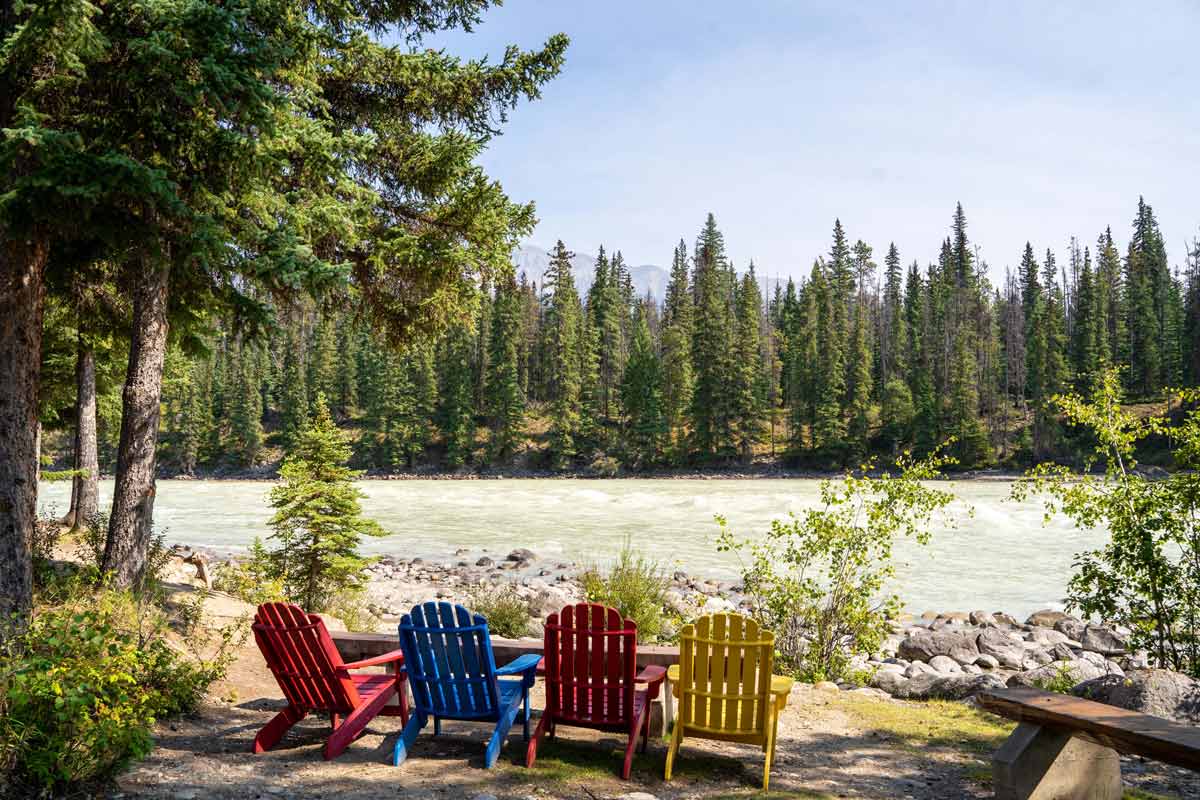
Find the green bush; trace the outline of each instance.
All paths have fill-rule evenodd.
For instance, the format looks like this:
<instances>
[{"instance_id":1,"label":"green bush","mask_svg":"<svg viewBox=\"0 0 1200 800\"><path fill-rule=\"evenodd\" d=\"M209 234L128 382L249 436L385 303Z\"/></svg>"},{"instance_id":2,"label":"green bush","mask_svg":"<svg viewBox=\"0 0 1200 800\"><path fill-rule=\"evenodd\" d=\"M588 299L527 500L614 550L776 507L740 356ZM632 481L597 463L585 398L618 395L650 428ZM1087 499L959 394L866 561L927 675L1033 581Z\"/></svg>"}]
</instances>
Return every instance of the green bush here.
<instances>
[{"instance_id":1,"label":"green bush","mask_svg":"<svg viewBox=\"0 0 1200 800\"><path fill-rule=\"evenodd\" d=\"M851 679L851 656L872 654L880 648L900 608L899 598L885 588L895 573L893 546L901 537L927 544L933 516L950 503L954 496L922 483L940 476L940 467L953 461L936 453L916 462L906 453L897 462L900 474L869 477L870 464L858 475L847 473L843 481L822 481L820 506L772 523L763 539L737 540L720 517L719 551L749 552L749 564L743 564L743 580L760 625L774 632L780 666L805 681Z\"/></svg>"},{"instance_id":2,"label":"green bush","mask_svg":"<svg viewBox=\"0 0 1200 800\"><path fill-rule=\"evenodd\" d=\"M243 601L257 606L269 602L279 602L285 599L283 582L260 537L255 537L247 558L236 562L232 561L218 567L213 578L213 588L231 595Z\"/></svg>"},{"instance_id":3,"label":"green bush","mask_svg":"<svg viewBox=\"0 0 1200 800\"><path fill-rule=\"evenodd\" d=\"M474 612L485 616L491 633L508 638L518 638L529 635L532 617L528 605L517 593L515 586L509 582L490 587L481 585L470 593L467 606Z\"/></svg>"},{"instance_id":4,"label":"green bush","mask_svg":"<svg viewBox=\"0 0 1200 800\"><path fill-rule=\"evenodd\" d=\"M668 580L658 563L637 551L627 539L615 562L605 576L599 567L594 566L585 571L580 578L587 600L615 608L625 617L637 623L639 642L662 641L669 628L668 622L674 617L665 608Z\"/></svg>"},{"instance_id":5,"label":"green bush","mask_svg":"<svg viewBox=\"0 0 1200 800\"><path fill-rule=\"evenodd\" d=\"M12 765L17 783L33 795L37 788L53 789L106 777L130 761L146 754L152 746L152 725L160 718L193 710L210 684L225 673L238 633L233 627L220 631L221 643L210 658L190 657L166 639L167 619L161 609L145 605L129 594L105 589L94 590L79 581L72 600L55 606L39 606L25 633L8 640L0 673L0 762Z\"/></svg>"}]
</instances>

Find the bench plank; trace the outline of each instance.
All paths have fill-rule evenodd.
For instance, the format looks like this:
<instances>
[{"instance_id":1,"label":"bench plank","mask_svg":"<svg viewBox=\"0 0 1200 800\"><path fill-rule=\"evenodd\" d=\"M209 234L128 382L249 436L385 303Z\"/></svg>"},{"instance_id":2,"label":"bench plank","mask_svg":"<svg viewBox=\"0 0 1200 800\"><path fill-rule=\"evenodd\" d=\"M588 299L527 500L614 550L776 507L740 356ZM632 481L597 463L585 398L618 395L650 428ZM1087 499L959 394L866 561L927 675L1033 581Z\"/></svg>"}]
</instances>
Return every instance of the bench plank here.
<instances>
[{"instance_id":1,"label":"bench plank","mask_svg":"<svg viewBox=\"0 0 1200 800\"><path fill-rule=\"evenodd\" d=\"M1152 716L1076 697L1026 688L1014 688L981 693L976 698L979 705L988 711L1007 718L1063 731L1129 755L1137 755L1200 772L1200 729Z\"/></svg>"}]
</instances>

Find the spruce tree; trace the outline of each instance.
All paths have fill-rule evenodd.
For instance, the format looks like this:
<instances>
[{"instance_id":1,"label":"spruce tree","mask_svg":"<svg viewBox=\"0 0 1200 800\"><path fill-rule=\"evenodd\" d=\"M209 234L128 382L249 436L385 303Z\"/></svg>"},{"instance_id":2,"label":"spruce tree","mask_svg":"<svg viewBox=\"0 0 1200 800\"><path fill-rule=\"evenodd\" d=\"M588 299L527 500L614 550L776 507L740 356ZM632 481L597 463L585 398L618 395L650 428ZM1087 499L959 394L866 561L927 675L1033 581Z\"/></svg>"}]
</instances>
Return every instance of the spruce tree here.
<instances>
[{"instance_id":1,"label":"spruce tree","mask_svg":"<svg viewBox=\"0 0 1200 800\"><path fill-rule=\"evenodd\" d=\"M749 463L752 457L754 447L762 441L764 418L766 407L763 385L761 295L752 262L737 291L734 332L731 394L733 425L736 432L736 447L743 461Z\"/></svg>"},{"instance_id":2,"label":"spruce tree","mask_svg":"<svg viewBox=\"0 0 1200 800\"><path fill-rule=\"evenodd\" d=\"M693 310L693 296L689 281L686 245L681 239L673 255L671 272L665 299L662 324L663 378L663 406L674 458L681 461L686 455L686 423L694 385L694 373L692 364Z\"/></svg>"},{"instance_id":3,"label":"spruce tree","mask_svg":"<svg viewBox=\"0 0 1200 800\"><path fill-rule=\"evenodd\" d=\"M306 377L302 361L300 340L294 325L287 336L283 361L283 373L280 391L280 425L283 445L286 451L294 448L297 444L300 433L306 425L309 406Z\"/></svg>"},{"instance_id":4,"label":"spruce tree","mask_svg":"<svg viewBox=\"0 0 1200 800\"><path fill-rule=\"evenodd\" d=\"M885 261L885 280L882 313L882 328L883 334L880 338L881 373L885 383L895 378L900 378L907 373L908 335L908 325L903 309L903 284L904 276L899 253L895 244L891 242Z\"/></svg>"},{"instance_id":5,"label":"spruce tree","mask_svg":"<svg viewBox=\"0 0 1200 800\"><path fill-rule=\"evenodd\" d=\"M580 429L582 379L579 356L582 331L582 315L580 301L570 264L574 254L559 240L556 244L543 284L545 294L545 332L547 343L547 391L550 404L550 444L551 456L558 465L566 465L576 454L576 442Z\"/></svg>"},{"instance_id":6,"label":"spruce tree","mask_svg":"<svg viewBox=\"0 0 1200 800\"><path fill-rule=\"evenodd\" d=\"M625 437L630 465L636 469L656 464L662 455L667 433L667 424L662 394L663 374L662 365L651 339L649 327L644 313L638 313L631 349L621 384L621 397L626 429Z\"/></svg>"},{"instance_id":7,"label":"spruce tree","mask_svg":"<svg viewBox=\"0 0 1200 800\"><path fill-rule=\"evenodd\" d=\"M694 269L693 287L695 300L695 312L693 334L693 363L695 378L691 410L693 447L701 459L732 458L737 452L733 426L732 390L733 386L732 289L722 235L716 225L715 217L710 213L698 238L693 259Z\"/></svg>"},{"instance_id":8,"label":"spruce tree","mask_svg":"<svg viewBox=\"0 0 1200 800\"><path fill-rule=\"evenodd\" d=\"M446 465L453 470L468 462L473 454L475 434L474 403L474 383L472 371L473 331L464 323L451 328L443 341L440 359L438 426L446 449Z\"/></svg>"},{"instance_id":9,"label":"spruce tree","mask_svg":"<svg viewBox=\"0 0 1200 800\"><path fill-rule=\"evenodd\" d=\"M362 516L360 501L364 496L352 480L359 475L345 466L351 451L329 414L326 398L319 394L314 400L312 421L302 428L281 469L282 483L270 491L270 504L276 510L269 523L273 531L269 538L278 544L270 556L288 598L310 612L327 612L340 592L362 588L366 580L365 570L372 560L361 555L358 550L363 537L387 535L378 524Z\"/></svg>"},{"instance_id":10,"label":"spruce tree","mask_svg":"<svg viewBox=\"0 0 1200 800\"><path fill-rule=\"evenodd\" d=\"M337 336L334 324L327 315L322 313L314 322L305 358L306 374L306 385L309 396L324 395L327 399L335 404L331 409L335 407L338 394L337 377Z\"/></svg>"},{"instance_id":11,"label":"spruce tree","mask_svg":"<svg viewBox=\"0 0 1200 800\"><path fill-rule=\"evenodd\" d=\"M263 441L263 433L261 419L263 411L262 400L256 375L254 349L243 343L239 350L237 381L230 419L231 439L239 461L244 466L254 466L261 450Z\"/></svg>"},{"instance_id":12,"label":"spruce tree","mask_svg":"<svg viewBox=\"0 0 1200 800\"><path fill-rule=\"evenodd\" d=\"M1085 249L1074 298L1073 309L1074 324L1071 331L1070 353L1076 391L1089 392L1094 379L1100 375L1102 369L1097 338L1099 331L1095 322L1101 318L1096 309L1096 282L1091 263L1090 251Z\"/></svg>"},{"instance_id":13,"label":"spruce tree","mask_svg":"<svg viewBox=\"0 0 1200 800\"><path fill-rule=\"evenodd\" d=\"M1134 397L1148 397L1156 395L1165 385L1163 347L1165 336L1166 309L1171 280L1164 246L1152 208L1140 197L1125 265L1126 310L1129 347L1127 355L1129 390Z\"/></svg>"},{"instance_id":14,"label":"spruce tree","mask_svg":"<svg viewBox=\"0 0 1200 800\"><path fill-rule=\"evenodd\" d=\"M485 387L486 407L491 431L490 456L494 463L505 463L513 458L522 439L525 404L519 383L517 336L519 329L519 299L515 277L509 276L498 283L494 303L488 351L488 371Z\"/></svg>"}]
</instances>

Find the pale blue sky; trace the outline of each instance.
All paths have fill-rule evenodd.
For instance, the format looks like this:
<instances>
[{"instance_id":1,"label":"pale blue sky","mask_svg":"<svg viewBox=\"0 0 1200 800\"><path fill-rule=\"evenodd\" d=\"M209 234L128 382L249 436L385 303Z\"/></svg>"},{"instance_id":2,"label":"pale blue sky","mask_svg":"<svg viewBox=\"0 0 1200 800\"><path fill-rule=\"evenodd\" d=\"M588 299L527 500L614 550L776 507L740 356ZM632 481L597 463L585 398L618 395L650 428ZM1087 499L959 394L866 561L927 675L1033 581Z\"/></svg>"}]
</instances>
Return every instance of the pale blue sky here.
<instances>
[{"instance_id":1,"label":"pale blue sky","mask_svg":"<svg viewBox=\"0 0 1200 800\"><path fill-rule=\"evenodd\" d=\"M509 41L530 48L559 30L572 37L565 68L537 103L519 107L482 161L515 199L536 201L541 223L529 241L548 246L558 237L580 252L621 248L630 262L668 265L672 248L682 235L690 244L711 209L740 268L752 257L763 275L806 274L814 257L827 250L834 217L881 254L894 239L905 261L934 259L957 200L965 204L972 236L997 275L1017 261L1026 239L1064 255L1071 234L1090 244L1107 224L1124 246L1139 193L1155 206L1173 264L1183 263L1184 244L1200 231L1200 2L755 2L509 0L472 33L437 39L460 55L499 54Z\"/></svg>"}]
</instances>

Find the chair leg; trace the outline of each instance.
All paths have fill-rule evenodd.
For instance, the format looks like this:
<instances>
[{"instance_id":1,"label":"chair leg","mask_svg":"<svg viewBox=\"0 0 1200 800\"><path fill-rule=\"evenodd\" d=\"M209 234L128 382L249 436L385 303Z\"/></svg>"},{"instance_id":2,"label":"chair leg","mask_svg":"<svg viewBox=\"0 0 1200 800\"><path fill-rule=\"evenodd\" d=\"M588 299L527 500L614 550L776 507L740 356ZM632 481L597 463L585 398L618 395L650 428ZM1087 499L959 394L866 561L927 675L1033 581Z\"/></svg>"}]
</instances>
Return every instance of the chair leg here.
<instances>
[{"instance_id":1,"label":"chair leg","mask_svg":"<svg viewBox=\"0 0 1200 800\"><path fill-rule=\"evenodd\" d=\"M672 739L666 756L664 775L664 781L669 781L671 777L673 763L680 745L683 738L683 726L681 720L676 720L672 734Z\"/></svg>"},{"instance_id":2,"label":"chair leg","mask_svg":"<svg viewBox=\"0 0 1200 800\"><path fill-rule=\"evenodd\" d=\"M420 731L425 725L427 720L424 714L418 710L410 716L409 720L404 726L394 748L392 759L393 766L398 766L406 759L408 752Z\"/></svg>"},{"instance_id":3,"label":"chair leg","mask_svg":"<svg viewBox=\"0 0 1200 800\"><path fill-rule=\"evenodd\" d=\"M529 692L527 687L523 691L523 736L525 741L530 741L530 715Z\"/></svg>"},{"instance_id":4,"label":"chair leg","mask_svg":"<svg viewBox=\"0 0 1200 800\"><path fill-rule=\"evenodd\" d=\"M305 717L306 713L289 705L289 706L272 718L257 734L252 745L252 752L257 754L267 751L276 745L291 727Z\"/></svg>"},{"instance_id":5,"label":"chair leg","mask_svg":"<svg viewBox=\"0 0 1200 800\"><path fill-rule=\"evenodd\" d=\"M437 716L434 716L434 736L440 736L441 732L441 718Z\"/></svg>"},{"instance_id":6,"label":"chair leg","mask_svg":"<svg viewBox=\"0 0 1200 800\"><path fill-rule=\"evenodd\" d=\"M398 704L400 709L400 713L402 725L406 725L409 721L408 692L407 673L401 673L397 683Z\"/></svg>"},{"instance_id":7,"label":"chair leg","mask_svg":"<svg viewBox=\"0 0 1200 800\"><path fill-rule=\"evenodd\" d=\"M496 723L496 727L485 751L485 768L491 769L498 758L500 750L520 708L515 702L511 707L504 712Z\"/></svg>"},{"instance_id":8,"label":"chair leg","mask_svg":"<svg viewBox=\"0 0 1200 800\"><path fill-rule=\"evenodd\" d=\"M532 736L529 741L527 746L526 767L531 768L536 760L537 750L539 744L544 734L550 726L551 715L544 711Z\"/></svg>"},{"instance_id":9,"label":"chair leg","mask_svg":"<svg viewBox=\"0 0 1200 800\"><path fill-rule=\"evenodd\" d=\"M762 787L764 792L769 790L770 771L772 766L775 748L776 738L777 716L773 710L769 710L767 715L766 728L767 740L764 747L765 755L764 764L763 785Z\"/></svg>"},{"instance_id":10,"label":"chair leg","mask_svg":"<svg viewBox=\"0 0 1200 800\"><path fill-rule=\"evenodd\" d=\"M641 752L646 754L648 747L648 736L650 721L650 708L647 707L642 726L641 733Z\"/></svg>"},{"instance_id":11,"label":"chair leg","mask_svg":"<svg viewBox=\"0 0 1200 800\"><path fill-rule=\"evenodd\" d=\"M635 719L629 730L629 735L627 745L625 751L625 756L622 768L622 779L628 780L630 776L633 755L638 742L638 738L644 727L644 722L647 717L645 710L643 709L642 715Z\"/></svg>"}]
</instances>

